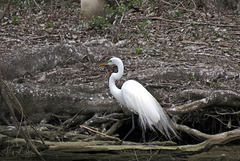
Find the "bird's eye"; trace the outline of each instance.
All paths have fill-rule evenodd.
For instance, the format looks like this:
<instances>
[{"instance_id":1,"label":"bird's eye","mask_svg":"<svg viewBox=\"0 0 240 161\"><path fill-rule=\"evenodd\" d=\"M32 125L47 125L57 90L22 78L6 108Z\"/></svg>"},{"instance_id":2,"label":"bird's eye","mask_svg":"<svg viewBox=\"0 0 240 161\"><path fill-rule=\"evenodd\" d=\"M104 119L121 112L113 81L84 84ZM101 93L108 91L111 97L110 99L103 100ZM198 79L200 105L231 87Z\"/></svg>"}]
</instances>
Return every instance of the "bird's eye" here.
<instances>
[{"instance_id":1,"label":"bird's eye","mask_svg":"<svg viewBox=\"0 0 240 161\"><path fill-rule=\"evenodd\" d=\"M109 60L108 63L112 63L112 60Z\"/></svg>"}]
</instances>

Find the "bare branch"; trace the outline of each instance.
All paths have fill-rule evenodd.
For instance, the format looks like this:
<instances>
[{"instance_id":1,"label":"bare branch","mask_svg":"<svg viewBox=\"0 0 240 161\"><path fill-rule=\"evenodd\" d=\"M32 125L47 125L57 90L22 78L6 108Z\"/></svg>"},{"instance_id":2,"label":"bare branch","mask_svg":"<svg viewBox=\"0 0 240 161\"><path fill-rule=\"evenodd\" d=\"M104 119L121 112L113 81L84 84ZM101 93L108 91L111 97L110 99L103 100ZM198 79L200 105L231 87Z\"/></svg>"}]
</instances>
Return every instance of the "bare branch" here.
<instances>
[{"instance_id":1,"label":"bare branch","mask_svg":"<svg viewBox=\"0 0 240 161\"><path fill-rule=\"evenodd\" d=\"M18 130L26 142L31 148L33 151L34 152L38 155L40 159L44 161L45 160L34 145L32 143L28 136L24 131L21 126L21 125L18 121L15 114L14 109L17 109L19 113L20 113L22 117L26 117L27 120L27 114L26 116L21 105L15 96L9 88L4 82L3 80L3 76L0 70L0 86L1 94L4 100L8 106L10 110L10 112L12 116L12 120ZM43 142L42 142L43 144L45 143Z\"/></svg>"}]
</instances>

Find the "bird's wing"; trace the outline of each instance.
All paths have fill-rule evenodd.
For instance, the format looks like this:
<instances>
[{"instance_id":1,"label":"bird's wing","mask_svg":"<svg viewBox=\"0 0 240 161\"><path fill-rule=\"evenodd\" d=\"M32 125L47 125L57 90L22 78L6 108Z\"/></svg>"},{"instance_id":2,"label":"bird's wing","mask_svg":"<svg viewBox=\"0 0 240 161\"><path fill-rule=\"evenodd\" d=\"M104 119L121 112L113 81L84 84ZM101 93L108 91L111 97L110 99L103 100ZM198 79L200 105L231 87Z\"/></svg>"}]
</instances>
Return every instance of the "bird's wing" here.
<instances>
[{"instance_id":1,"label":"bird's wing","mask_svg":"<svg viewBox=\"0 0 240 161\"><path fill-rule=\"evenodd\" d=\"M125 104L128 108L129 110L133 111L139 115L140 125L141 123L142 128L146 129L146 125L152 129L155 129L152 127L156 127L159 131L168 136L169 136L169 130L173 132L170 133L173 133L174 131L172 127L172 123L169 117L168 116L157 101L141 84L136 81L132 80L127 80L123 85L121 90L122 94L122 98L124 99Z\"/></svg>"},{"instance_id":2,"label":"bird's wing","mask_svg":"<svg viewBox=\"0 0 240 161\"><path fill-rule=\"evenodd\" d=\"M136 81L132 80L129 80L124 83L121 90L122 90L122 96L124 99L126 105L130 110L135 112L138 113L139 116L144 116L145 118L144 122L145 121L147 121L147 124L151 125L158 122L160 119L159 113L160 113L164 112L161 107L159 103L156 100L141 84Z\"/></svg>"}]
</instances>

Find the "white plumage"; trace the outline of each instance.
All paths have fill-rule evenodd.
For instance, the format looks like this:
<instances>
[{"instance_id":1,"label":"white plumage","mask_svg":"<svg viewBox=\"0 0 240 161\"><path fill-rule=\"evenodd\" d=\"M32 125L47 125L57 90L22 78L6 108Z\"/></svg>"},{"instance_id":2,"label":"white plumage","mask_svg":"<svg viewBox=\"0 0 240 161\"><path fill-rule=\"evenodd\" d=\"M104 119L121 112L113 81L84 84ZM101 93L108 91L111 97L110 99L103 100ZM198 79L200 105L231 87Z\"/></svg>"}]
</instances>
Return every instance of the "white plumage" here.
<instances>
[{"instance_id":1,"label":"white plumage","mask_svg":"<svg viewBox=\"0 0 240 161\"><path fill-rule=\"evenodd\" d=\"M129 80L127 81L123 84L121 89L117 88L115 84L115 81L121 78L123 74L124 68L122 61L118 58L117 57L112 57L107 63L99 64L102 65L117 65L118 69L118 73L112 73L109 79L109 85L110 91L115 98L123 105L127 107L130 111L135 113L139 115L139 121L141 126L144 132L146 129L146 127L148 127L152 130L158 129L157 130L159 131L168 138L171 139L171 134L177 136L176 132L175 132L173 124L171 120L165 112L157 101L141 84L134 80Z\"/></svg>"}]
</instances>

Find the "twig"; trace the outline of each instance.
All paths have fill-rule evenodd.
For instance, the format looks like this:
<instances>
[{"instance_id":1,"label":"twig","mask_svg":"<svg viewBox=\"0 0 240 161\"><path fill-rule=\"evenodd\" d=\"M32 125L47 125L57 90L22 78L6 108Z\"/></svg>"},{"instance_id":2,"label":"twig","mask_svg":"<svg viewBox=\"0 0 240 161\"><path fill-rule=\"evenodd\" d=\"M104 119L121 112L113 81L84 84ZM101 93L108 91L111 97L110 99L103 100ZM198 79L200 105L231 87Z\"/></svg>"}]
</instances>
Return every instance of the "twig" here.
<instances>
[{"instance_id":1,"label":"twig","mask_svg":"<svg viewBox=\"0 0 240 161\"><path fill-rule=\"evenodd\" d=\"M197 6L194 0L191 0L194 6L194 10L193 8L194 12L197 8Z\"/></svg>"},{"instance_id":2,"label":"twig","mask_svg":"<svg viewBox=\"0 0 240 161\"><path fill-rule=\"evenodd\" d=\"M96 113L93 117L86 121L84 123L85 126L89 126L98 124L102 124L108 122L116 122L120 120L118 119L123 119L126 115L122 113L114 113L107 115L101 116L97 116L100 114Z\"/></svg>"},{"instance_id":3,"label":"twig","mask_svg":"<svg viewBox=\"0 0 240 161\"><path fill-rule=\"evenodd\" d=\"M67 128L71 125L69 124L72 123L76 118L79 114L78 112L77 114L76 114L71 118L63 122L61 126Z\"/></svg>"},{"instance_id":4,"label":"twig","mask_svg":"<svg viewBox=\"0 0 240 161\"><path fill-rule=\"evenodd\" d=\"M119 141L120 142L122 142L122 140L118 138L114 137L108 135L97 131L83 125L80 125L80 127L88 130L101 135L108 138Z\"/></svg>"},{"instance_id":5,"label":"twig","mask_svg":"<svg viewBox=\"0 0 240 161\"><path fill-rule=\"evenodd\" d=\"M217 114L222 115L239 115L240 113L240 111L226 112L223 113L216 111Z\"/></svg>"},{"instance_id":6,"label":"twig","mask_svg":"<svg viewBox=\"0 0 240 161\"><path fill-rule=\"evenodd\" d=\"M137 154L136 155L136 150L134 150L134 154L136 161L139 161Z\"/></svg>"},{"instance_id":7,"label":"twig","mask_svg":"<svg viewBox=\"0 0 240 161\"><path fill-rule=\"evenodd\" d=\"M118 6L120 6L119 2L116 0L115 1Z\"/></svg>"},{"instance_id":8,"label":"twig","mask_svg":"<svg viewBox=\"0 0 240 161\"><path fill-rule=\"evenodd\" d=\"M215 119L225 126L230 128L232 127L237 128L239 128L239 126L232 125L229 127L229 123L225 123L220 119L218 118L218 114L217 116L208 114L205 114L206 116L211 117L214 119ZM231 120L230 119L230 121L231 121Z\"/></svg>"},{"instance_id":9,"label":"twig","mask_svg":"<svg viewBox=\"0 0 240 161\"><path fill-rule=\"evenodd\" d=\"M37 7L41 10L43 10L41 8L35 0L33 0L33 1Z\"/></svg>"},{"instance_id":10,"label":"twig","mask_svg":"<svg viewBox=\"0 0 240 161\"><path fill-rule=\"evenodd\" d=\"M28 136L27 135L23 130L20 124L17 119L15 114L14 109L17 109L20 114L27 120L29 121L28 117L23 109L21 105L13 93L9 88L4 82L3 79L3 75L0 69L0 86L1 94L4 100L8 106L10 110L10 112L12 116L12 120L16 127L19 131L22 136L28 145L30 146L34 153L36 153L39 158L44 161L46 161L45 160L32 143ZM36 130L31 123L32 122L29 122L32 128L36 131ZM46 146L42 139L41 139L45 146ZM37 134L40 136L38 132Z\"/></svg>"}]
</instances>

